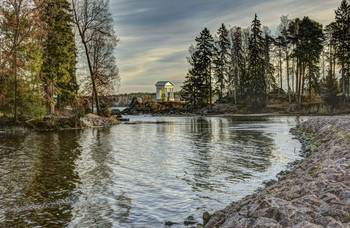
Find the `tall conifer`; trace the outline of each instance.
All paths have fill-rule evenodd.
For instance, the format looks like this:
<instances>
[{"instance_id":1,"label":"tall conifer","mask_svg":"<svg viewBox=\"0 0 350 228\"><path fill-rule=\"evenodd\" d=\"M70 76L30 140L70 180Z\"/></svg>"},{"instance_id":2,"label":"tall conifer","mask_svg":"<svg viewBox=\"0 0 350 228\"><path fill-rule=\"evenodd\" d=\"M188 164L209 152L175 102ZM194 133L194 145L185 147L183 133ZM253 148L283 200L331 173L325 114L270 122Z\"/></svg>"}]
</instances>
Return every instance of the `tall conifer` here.
<instances>
[{"instance_id":1,"label":"tall conifer","mask_svg":"<svg viewBox=\"0 0 350 228\"><path fill-rule=\"evenodd\" d=\"M264 40L262 36L261 26L260 19L259 21L256 14L252 24L251 29L251 33L249 41L249 55L248 78L248 94L245 95L249 97L249 104L253 112L260 110L266 106L267 91L265 72L264 47Z\"/></svg>"},{"instance_id":2,"label":"tall conifer","mask_svg":"<svg viewBox=\"0 0 350 228\"><path fill-rule=\"evenodd\" d=\"M216 89L219 95L219 100L221 101L223 97L223 93L226 86L226 82L228 81L230 71L231 63L230 65L231 60L230 51L230 43L228 37L229 32L224 24L222 24L218 31L218 35L219 35L218 39L216 42L218 49L215 60L214 61L215 69Z\"/></svg>"},{"instance_id":3,"label":"tall conifer","mask_svg":"<svg viewBox=\"0 0 350 228\"><path fill-rule=\"evenodd\" d=\"M77 85L75 72L76 68L76 52L74 35L72 29L72 16L70 7L70 3L66 0L48 0L40 3L42 19L44 21L47 35L44 41L44 55L43 53L44 60L42 70L42 77L45 84L46 91L46 100L48 111L49 113L53 113L55 104L54 95L57 95L58 105L62 102L73 101L76 99L78 87Z\"/></svg>"},{"instance_id":4,"label":"tall conifer","mask_svg":"<svg viewBox=\"0 0 350 228\"><path fill-rule=\"evenodd\" d=\"M337 42L337 56L338 62L341 68L342 84L342 93L344 97L346 93L346 88L347 82L349 78L350 56L350 5L347 0L342 0L340 7L335 11L336 16L335 19L335 30L334 35ZM348 91L349 94L349 88Z\"/></svg>"}]
</instances>

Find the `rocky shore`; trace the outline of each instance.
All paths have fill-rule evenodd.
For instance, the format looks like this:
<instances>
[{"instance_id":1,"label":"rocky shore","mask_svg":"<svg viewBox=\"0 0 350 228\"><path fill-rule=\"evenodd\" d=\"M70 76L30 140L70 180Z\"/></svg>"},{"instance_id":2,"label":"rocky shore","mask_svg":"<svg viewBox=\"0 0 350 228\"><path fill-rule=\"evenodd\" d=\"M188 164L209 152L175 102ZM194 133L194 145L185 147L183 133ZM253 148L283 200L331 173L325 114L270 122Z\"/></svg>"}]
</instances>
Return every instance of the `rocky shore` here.
<instances>
[{"instance_id":1,"label":"rocky shore","mask_svg":"<svg viewBox=\"0 0 350 228\"><path fill-rule=\"evenodd\" d=\"M240 201L232 203L224 209L216 212L212 216L205 212L203 218L205 228L223 227L226 228L233 227L237 228L242 227L262 228L273 227L293 227L297 228L320 227L335 228L350 227L350 117L317 117L300 124L296 129L299 133L302 139L308 140L305 152L310 155L298 164L291 170L282 175L276 183L253 195L248 196Z\"/></svg>"}]
</instances>

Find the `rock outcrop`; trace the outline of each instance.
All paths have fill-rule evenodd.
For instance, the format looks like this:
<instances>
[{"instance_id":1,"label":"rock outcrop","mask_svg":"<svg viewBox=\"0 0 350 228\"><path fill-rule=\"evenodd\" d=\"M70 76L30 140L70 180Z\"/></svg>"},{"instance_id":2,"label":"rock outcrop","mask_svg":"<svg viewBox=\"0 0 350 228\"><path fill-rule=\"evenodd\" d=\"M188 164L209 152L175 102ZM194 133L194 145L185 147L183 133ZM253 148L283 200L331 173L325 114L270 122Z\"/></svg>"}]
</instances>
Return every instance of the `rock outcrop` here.
<instances>
[{"instance_id":1,"label":"rock outcrop","mask_svg":"<svg viewBox=\"0 0 350 228\"><path fill-rule=\"evenodd\" d=\"M283 176L277 182L258 193L247 197L238 202L232 203L223 210L215 212L210 219L205 225L206 228L223 227L250 227L254 228L273 227L330 227L349 227L350 223L350 117L317 117L301 124L296 128L304 138L307 136L311 137L306 149L311 154Z\"/></svg>"}]
</instances>

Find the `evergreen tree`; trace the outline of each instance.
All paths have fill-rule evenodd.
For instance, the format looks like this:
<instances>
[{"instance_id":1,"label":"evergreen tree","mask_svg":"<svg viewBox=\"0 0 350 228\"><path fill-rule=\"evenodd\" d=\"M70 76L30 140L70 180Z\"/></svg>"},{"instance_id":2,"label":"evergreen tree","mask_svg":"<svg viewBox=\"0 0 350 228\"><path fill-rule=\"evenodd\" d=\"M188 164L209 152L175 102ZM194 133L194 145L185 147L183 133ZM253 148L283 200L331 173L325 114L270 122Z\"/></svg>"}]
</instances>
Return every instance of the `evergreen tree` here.
<instances>
[{"instance_id":1,"label":"evergreen tree","mask_svg":"<svg viewBox=\"0 0 350 228\"><path fill-rule=\"evenodd\" d=\"M231 40L232 44L231 51L231 65L232 63L231 71L228 82L229 85L233 86L233 90L234 102L237 103L237 96L241 97L241 94L239 93L240 83L242 79L242 76L245 72L243 52L242 41L242 29L239 27L237 27L231 30Z\"/></svg>"},{"instance_id":2,"label":"evergreen tree","mask_svg":"<svg viewBox=\"0 0 350 228\"><path fill-rule=\"evenodd\" d=\"M196 104L211 103L212 91L212 76L211 72L213 59L215 50L213 37L211 35L208 29L204 28L199 37L195 39L196 43L195 47L190 48L190 53L191 55L188 59L188 61L192 67L189 71L187 75L181 92L184 97L192 102Z\"/></svg>"},{"instance_id":3,"label":"evergreen tree","mask_svg":"<svg viewBox=\"0 0 350 228\"><path fill-rule=\"evenodd\" d=\"M349 76L350 60L350 5L347 0L342 0L340 7L335 11L336 16L335 19L335 28L334 35L337 42L337 56L338 62L341 67L342 91L343 96L347 95L346 94L346 88L349 83L347 83ZM349 94L349 88L348 91Z\"/></svg>"},{"instance_id":4,"label":"evergreen tree","mask_svg":"<svg viewBox=\"0 0 350 228\"><path fill-rule=\"evenodd\" d=\"M260 22L257 18L257 14L252 22L251 31L251 35L249 41L249 55L248 78L248 94L245 95L250 99L248 101L252 111L255 112L260 110L266 106L267 92L266 79L265 72L266 64L264 58L264 40L262 36L261 26Z\"/></svg>"},{"instance_id":5,"label":"evergreen tree","mask_svg":"<svg viewBox=\"0 0 350 228\"><path fill-rule=\"evenodd\" d=\"M205 78L201 77L200 57L200 53L195 47L191 46L189 50L191 56L187 58L187 59L189 63L192 67L189 71L184 82L184 84L182 87L181 94L185 99L191 103L196 105L200 103L204 100L202 99L203 93L203 91L205 87Z\"/></svg>"},{"instance_id":6,"label":"evergreen tree","mask_svg":"<svg viewBox=\"0 0 350 228\"><path fill-rule=\"evenodd\" d=\"M75 70L76 70L76 52L74 35L72 29L72 16L70 7L70 3L66 0L48 0L46 1L39 1L38 4L41 10L42 19L44 22L45 29L47 33L43 43L44 51L44 60L42 70L42 77L45 84L46 99L48 111L50 113L54 113L55 102L54 99L54 94L57 95L58 106L62 102L76 101L77 95L78 86L77 86Z\"/></svg>"},{"instance_id":7,"label":"evergreen tree","mask_svg":"<svg viewBox=\"0 0 350 228\"><path fill-rule=\"evenodd\" d=\"M196 60L195 73L201 78L197 81L204 81L203 88L200 88L201 95L199 96L204 100L206 100L210 105L212 102L212 66L215 49L214 44L214 40L208 29L204 28L202 32L201 32L199 37L194 40L198 43L196 45L197 53Z\"/></svg>"},{"instance_id":8,"label":"evergreen tree","mask_svg":"<svg viewBox=\"0 0 350 228\"><path fill-rule=\"evenodd\" d=\"M222 24L218 31L218 35L219 35L218 39L216 42L218 49L215 60L214 59L215 70L215 74L216 83L215 81L216 87L216 91L218 92L219 96L219 100L221 101L223 97L223 93L226 86L226 82L229 78L231 57L230 54L230 43L228 37L229 32L224 24Z\"/></svg>"},{"instance_id":9,"label":"evergreen tree","mask_svg":"<svg viewBox=\"0 0 350 228\"><path fill-rule=\"evenodd\" d=\"M308 83L309 95L311 96L312 92L319 92L319 86L320 68L319 66L320 56L323 49L323 43L324 37L322 27L322 25L315 21L314 21L307 17L304 17L302 21L298 25L297 31L294 38L296 43L296 47L293 51L292 55L298 58L298 72L299 76L298 83L299 83L298 88L299 98L301 94L304 94L305 85L305 81L309 82ZM301 101L299 99L299 105Z\"/></svg>"},{"instance_id":10,"label":"evergreen tree","mask_svg":"<svg viewBox=\"0 0 350 228\"><path fill-rule=\"evenodd\" d=\"M321 96L324 103L328 105L331 109L332 110L338 103L338 98L337 96L340 91L339 88L337 81L333 76L332 74L332 70L329 68L328 74L327 77L326 77L321 80Z\"/></svg>"}]
</instances>

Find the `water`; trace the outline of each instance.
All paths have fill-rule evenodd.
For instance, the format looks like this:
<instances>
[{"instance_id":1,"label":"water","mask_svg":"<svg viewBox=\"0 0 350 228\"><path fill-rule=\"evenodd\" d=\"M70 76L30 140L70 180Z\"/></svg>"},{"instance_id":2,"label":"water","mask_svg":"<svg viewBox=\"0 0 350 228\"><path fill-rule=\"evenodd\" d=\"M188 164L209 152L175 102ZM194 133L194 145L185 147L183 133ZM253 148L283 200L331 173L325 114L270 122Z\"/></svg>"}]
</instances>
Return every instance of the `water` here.
<instances>
[{"instance_id":1,"label":"water","mask_svg":"<svg viewBox=\"0 0 350 228\"><path fill-rule=\"evenodd\" d=\"M172 227L183 227L183 220L191 214L200 222L203 211L212 212L225 206L229 203L254 192L263 182L272 178L289 163L299 158L300 143L288 131L300 120L295 117L256 117L252 120L245 121L230 117L161 117L131 116L131 120L137 124L123 124L109 128L99 128L76 131L70 131L35 133L19 137L0 134L0 227L29 226L37 227L44 226L93 227L164 227L165 221L171 221L181 223Z\"/></svg>"}]
</instances>

